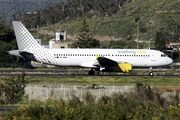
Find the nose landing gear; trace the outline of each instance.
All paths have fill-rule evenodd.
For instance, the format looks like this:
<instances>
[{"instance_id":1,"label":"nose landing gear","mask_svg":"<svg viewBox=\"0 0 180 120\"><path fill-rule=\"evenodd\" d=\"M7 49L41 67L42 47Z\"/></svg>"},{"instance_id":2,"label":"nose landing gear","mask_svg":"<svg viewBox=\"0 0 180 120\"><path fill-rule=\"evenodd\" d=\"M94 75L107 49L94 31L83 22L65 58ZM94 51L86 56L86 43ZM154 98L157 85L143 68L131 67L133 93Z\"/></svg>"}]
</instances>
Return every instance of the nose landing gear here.
<instances>
[{"instance_id":1,"label":"nose landing gear","mask_svg":"<svg viewBox=\"0 0 180 120\"><path fill-rule=\"evenodd\" d=\"M150 66L149 71L149 75L152 76L153 76L152 66L151 68Z\"/></svg>"}]
</instances>

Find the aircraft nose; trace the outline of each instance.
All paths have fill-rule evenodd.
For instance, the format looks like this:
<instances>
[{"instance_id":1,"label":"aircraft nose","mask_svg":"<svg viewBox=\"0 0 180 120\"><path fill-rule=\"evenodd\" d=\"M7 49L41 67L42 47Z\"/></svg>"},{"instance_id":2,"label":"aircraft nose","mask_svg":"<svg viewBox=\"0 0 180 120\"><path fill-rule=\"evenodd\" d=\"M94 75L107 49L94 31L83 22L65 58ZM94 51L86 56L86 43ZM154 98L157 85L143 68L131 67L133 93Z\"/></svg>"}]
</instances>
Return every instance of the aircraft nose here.
<instances>
[{"instance_id":1,"label":"aircraft nose","mask_svg":"<svg viewBox=\"0 0 180 120\"><path fill-rule=\"evenodd\" d=\"M168 57L167 63L170 65L174 62L173 61L172 59Z\"/></svg>"}]
</instances>

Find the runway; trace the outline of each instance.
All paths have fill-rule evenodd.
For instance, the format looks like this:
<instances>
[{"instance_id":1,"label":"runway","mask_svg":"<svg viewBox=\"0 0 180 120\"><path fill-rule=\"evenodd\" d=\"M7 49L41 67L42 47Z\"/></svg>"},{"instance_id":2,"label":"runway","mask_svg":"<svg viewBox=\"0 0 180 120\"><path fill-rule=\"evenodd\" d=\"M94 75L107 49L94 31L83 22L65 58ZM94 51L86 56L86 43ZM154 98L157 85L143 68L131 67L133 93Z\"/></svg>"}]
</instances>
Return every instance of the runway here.
<instances>
[{"instance_id":1,"label":"runway","mask_svg":"<svg viewBox=\"0 0 180 120\"><path fill-rule=\"evenodd\" d=\"M23 72L27 73L26 74L26 77L160 77L171 78L180 77L180 73L179 75L178 73L174 75L172 74L173 75L167 74L169 75L164 74L166 75L161 75L157 74L153 76L151 76L147 75L148 71L146 70L144 70L142 71L147 74L143 75L139 75L138 73L138 70L136 70L134 74L122 74L124 73L106 74L106 72L103 76L95 75L87 75L88 71L89 70L76 70L78 69L72 70L66 70L62 69L64 70L0 70L0 76L5 76L14 77L19 75ZM171 71L164 70L160 71L152 71L155 73L172 73L175 71Z\"/></svg>"},{"instance_id":2,"label":"runway","mask_svg":"<svg viewBox=\"0 0 180 120\"><path fill-rule=\"evenodd\" d=\"M179 75L156 75L152 76L146 75L101 75L103 76L95 75L66 75L52 74L26 74L26 77L157 77L172 78L176 78L180 77ZM1 77L15 77L21 74L0 74Z\"/></svg>"}]
</instances>

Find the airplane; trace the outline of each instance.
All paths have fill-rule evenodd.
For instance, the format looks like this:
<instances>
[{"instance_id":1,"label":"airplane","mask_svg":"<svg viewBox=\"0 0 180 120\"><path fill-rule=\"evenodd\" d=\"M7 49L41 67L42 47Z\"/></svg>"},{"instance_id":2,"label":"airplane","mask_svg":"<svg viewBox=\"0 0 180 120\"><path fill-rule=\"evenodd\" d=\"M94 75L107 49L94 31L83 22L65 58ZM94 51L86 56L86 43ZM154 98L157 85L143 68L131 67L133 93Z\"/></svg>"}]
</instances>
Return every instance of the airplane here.
<instances>
[{"instance_id":1,"label":"airplane","mask_svg":"<svg viewBox=\"0 0 180 120\"><path fill-rule=\"evenodd\" d=\"M98 75L103 75L104 72L121 72L126 73L131 72L133 68L149 68L149 75L153 75L152 67L156 67L167 66L173 63L173 60L160 51L147 49L78 49L80 48L74 49L48 49L41 46L30 33L20 21L12 21L13 25L17 42L18 46L18 50L15 50L9 51L9 54L20 57L29 61L35 61L44 64L67 67L79 67L88 68L92 69L87 73L90 75L94 75L96 70Z\"/></svg>"}]
</instances>

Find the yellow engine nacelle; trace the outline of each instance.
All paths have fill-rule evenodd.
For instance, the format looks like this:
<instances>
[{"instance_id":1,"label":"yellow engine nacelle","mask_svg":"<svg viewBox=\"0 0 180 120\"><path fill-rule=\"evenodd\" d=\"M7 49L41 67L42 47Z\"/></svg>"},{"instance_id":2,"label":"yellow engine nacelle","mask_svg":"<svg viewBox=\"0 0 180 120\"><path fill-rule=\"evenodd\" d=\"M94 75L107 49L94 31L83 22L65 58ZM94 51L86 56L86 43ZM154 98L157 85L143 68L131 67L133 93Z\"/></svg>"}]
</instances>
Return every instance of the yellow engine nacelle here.
<instances>
[{"instance_id":1,"label":"yellow engine nacelle","mask_svg":"<svg viewBox=\"0 0 180 120\"><path fill-rule=\"evenodd\" d=\"M128 63L120 63L122 64L118 64L118 68L113 70L117 72L119 72L119 70L120 68L120 71L125 72L127 73L132 71L132 64ZM116 67L115 66L115 68L116 68ZM116 71L116 70L117 70L118 71Z\"/></svg>"},{"instance_id":2,"label":"yellow engine nacelle","mask_svg":"<svg viewBox=\"0 0 180 120\"><path fill-rule=\"evenodd\" d=\"M118 64L112 67L108 67L110 68L104 70L105 73L105 71L108 72L122 72L127 73L132 71L132 64L128 63L122 63Z\"/></svg>"}]
</instances>

